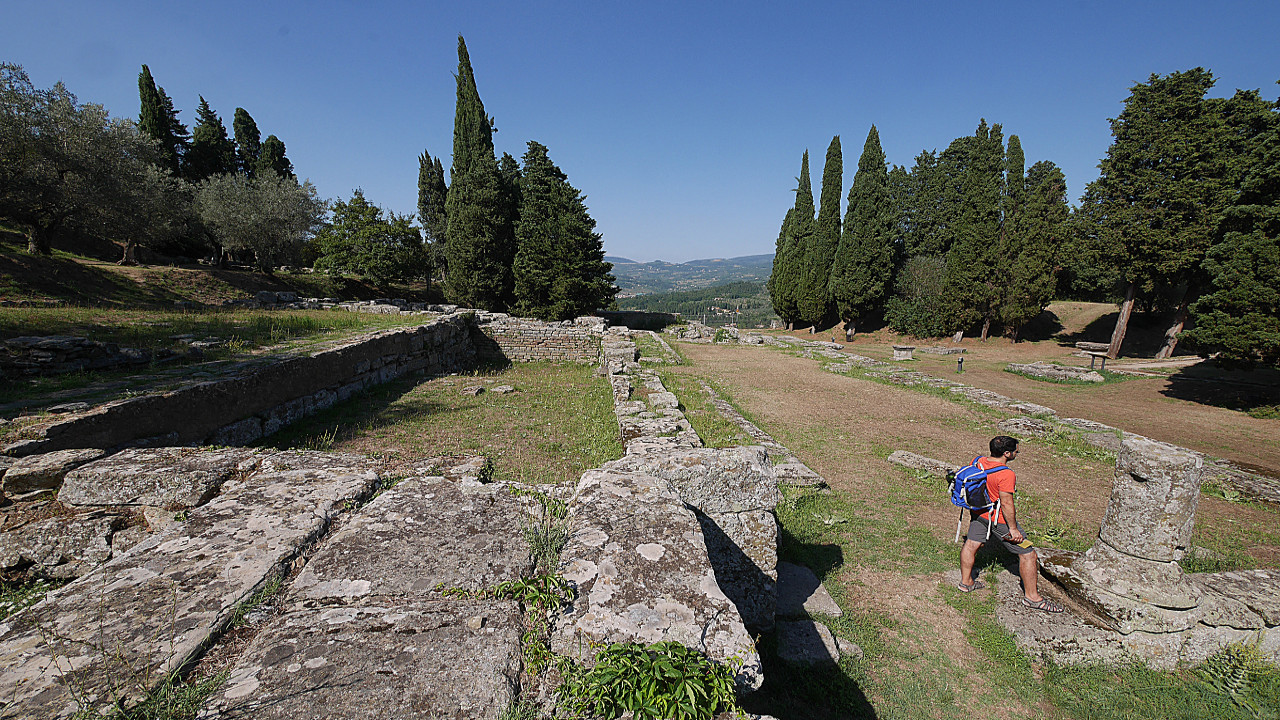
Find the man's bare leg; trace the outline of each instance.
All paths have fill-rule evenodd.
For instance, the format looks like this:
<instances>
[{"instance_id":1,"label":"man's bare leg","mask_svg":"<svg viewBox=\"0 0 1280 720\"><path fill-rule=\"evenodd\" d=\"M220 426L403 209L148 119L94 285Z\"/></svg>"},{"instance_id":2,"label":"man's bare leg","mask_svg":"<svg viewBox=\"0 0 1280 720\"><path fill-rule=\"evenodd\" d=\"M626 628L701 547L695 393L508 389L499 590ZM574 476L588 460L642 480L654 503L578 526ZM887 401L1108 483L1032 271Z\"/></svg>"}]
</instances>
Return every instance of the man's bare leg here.
<instances>
[{"instance_id":1,"label":"man's bare leg","mask_svg":"<svg viewBox=\"0 0 1280 720\"><path fill-rule=\"evenodd\" d=\"M975 541L966 539L961 551L960 572L960 583L966 585L972 585L974 580L972 573L975 562L977 550L981 547L982 543Z\"/></svg>"},{"instance_id":2,"label":"man's bare leg","mask_svg":"<svg viewBox=\"0 0 1280 720\"><path fill-rule=\"evenodd\" d=\"M1035 604L1043 599L1038 592L1037 584L1038 580L1038 554L1034 551L1018 555L1019 565L1019 572L1023 585L1025 598ZM962 569L963 567L963 550L962 552Z\"/></svg>"}]
</instances>

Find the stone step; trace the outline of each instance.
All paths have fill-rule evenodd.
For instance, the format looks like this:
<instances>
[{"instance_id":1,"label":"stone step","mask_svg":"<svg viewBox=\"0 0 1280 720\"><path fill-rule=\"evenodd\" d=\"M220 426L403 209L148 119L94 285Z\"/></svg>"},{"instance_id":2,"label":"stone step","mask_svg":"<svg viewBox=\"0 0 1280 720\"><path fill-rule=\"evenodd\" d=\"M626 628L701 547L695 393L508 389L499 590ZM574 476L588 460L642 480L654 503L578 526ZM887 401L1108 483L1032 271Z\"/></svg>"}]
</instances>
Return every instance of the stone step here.
<instances>
[{"instance_id":1,"label":"stone step","mask_svg":"<svg viewBox=\"0 0 1280 720\"><path fill-rule=\"evenodd\" d=\"M763 680L759 657L736 607L721 590L707 554L706 542L697 518L674 493L667 482L647 475L591 469L584 473L569 507L571 537L561 556L560 574L576 586L577 599L555 622L552 632L552 650L590 662L593 643L635 642L646 644L673 640L701 652L717 662L741 661L736 679L741 690L748 692L758 688Z\"/></svg>"},{"instance_id":2,"label":"stone step","mask_svg":"<svg viewBox=\"0 0 1280 720\"><path fill-rule=\"evenodd\" d=\"M0 713L3 718L58 718L108 705L120 694L136 697L188 662L226 625L236 607L318 538L346 504L367 496L379 482L366 457L352 455L284 452L262 455L256 471L225 483L222 494L206 505L188 511L186 521L157 534L89 574L49 594L44 601L0 624L0 694L8 703Z\"/></svg>"}]
</instances>

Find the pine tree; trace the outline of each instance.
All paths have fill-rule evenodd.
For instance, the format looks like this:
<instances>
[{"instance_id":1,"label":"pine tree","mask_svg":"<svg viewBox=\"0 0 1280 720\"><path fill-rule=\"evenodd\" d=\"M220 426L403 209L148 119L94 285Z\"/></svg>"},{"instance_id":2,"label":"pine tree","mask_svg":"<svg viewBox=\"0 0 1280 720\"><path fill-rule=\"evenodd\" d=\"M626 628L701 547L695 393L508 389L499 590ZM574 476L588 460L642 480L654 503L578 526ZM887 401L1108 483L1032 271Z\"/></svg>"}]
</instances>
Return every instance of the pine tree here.
<instances>
[{"instance_id":1,"label":"pine tree","mask_svg":"<svg viewBox=\"0 0 1280 720\"><path fill-rule=\"evenodd\" d=\"M989 334L991 322L997 318L1003 271L1008 270L1000 251L1000 206L1005 162L1002 130L999 124L988 127L984 118L973 136L956 140L944 154L955 152L948 168L949 180L954 184L949 190L945 209L948 214L948 232L954 238L947 256L948 318L951 330L961 330L978 320L982 321L981 337L985 340Z\"/></svg>"},{"instance_id":2,"label":"pine tree","mask_svg":"<svg viewBox=\"0 0 1280 720\"><path fill-rule=\"evenodd\" d=\"M840 197L843 191L842 183L843 165L840 141L838 134L830 143L825 158L818 216L813 234L801 261L801 277L797 300L797 311L801 321L809 326L812 334L827 318L830 308L828 289L832 263L840 240Z\"/></svg>"},{"instance_id":3,"label":"pine tree","mask_svg":"<svg viewBox=\"0 0 1280 720\"><path fill-rule=\"evenodd\" d=\"M852 341L858 321L882 304L888 291L894 267L896 211L890 197L888 172L877 129L874 124L869 131L853 182L849 192L844 227L830 277L829 290L840 318L844 322L846 341Z\"/></svg>"},{"instance_id":4,"label":"pine tree","mask_svg":"<svg viewBox=\"0 0 1280 720\"><path fill-rule=\"evenodd\" d=\"M157 87L148 66L144 64L138 80L140 99L139 129L148 136L156 140L160 147L161 166L175 176L179 175L181 168L181 162L188 140L187 128L179 121L172 101L162 89Z\"/></svg>"},{"instance_id":5,"label":"pine tree","mask_svg":"<svg viewBox=\"0 0 1280 720\"><path fill-rule=\"evenodd\" d=\"M610 273L613 264L605 262L601 236L594 231L595 222L587 212L581 193L569 184L566 175L548 158L546 146L530 140L525 156L523 173L515 175L519 180L519 221L516 228L518 250L513 261L515 308L517 312L547 320L567 320L596 310L610 303L617 291Z\"/></svg>"},{"instance_id":6,"label":"pine tree","mask_svg":"<svg viewBox=\"0 0 1280 720\"><path fill-rule=\"evenodd\" d=\"M430 258L442 277L448 276L444 264L444 250L446 230L445 202L447 193L442 165L439 158L433 158L425 151L419 156L418 205L419 220L423 229Z\"/></svg>"},{"instance_id":7,"label":"pine tree","mask_svg":"<svg viewBox=\"0 0 1280 720\"><path fill-rule=\"evenodd\" d=\"M1027 185L1030 189L1016 223L1016 243L1007 243L1006 252L1015 252L1007 258L1011 263L999 311L1001 320L1015 342L1023 325L1038 316L1053 298L1057 283L1056 270L1059 252L1065 241L1069 211L1066 196L1065 179L1060 169L1051 162L1041 161L1033 165L1027 177Z\"/></svg>"},{"instance_id":8,"label":"pine tree","mask_svg":"<svg viewBox=\"0 0 1280 720\"><path fill-rule=\"evenodd\" d=\"M514 240L511 218L505 201L508 197L494 154L492 138L492 120L486 115L477 88L464 39L459 35L457 87L453 155L449 191L446 199L447 239L445 247L448 269L444 292L459 305L501 311L512 293L511 268Z\"/></svg>"},{"instance_id":9,"label":"pine tree","mask_svg":"<svg viewBox=\"0 0 1280 720\"><path fill-rule=\"evenodd\" d=\"M201 95L197 113L197 123L192 132L191 146L186 155L186 177L192 182L198 182L216 174L226 174L234 172L236 162L234 145L228 137L226 129L220 117L212 111L206 100Z\"/></svg>"},{"instance_id":10,"label":"pine tree","mask_svg":"<svg viewBox=\"0 0 1280 720\"><path fill-rule=\"evenodd\" d=\"M798 319L798 304L799 290L802 278L802 261L815 230L813 198L810 180L808 150L803 153L801 172L799 177L794 205L785 216L776 246L773 270L768 283L771 301L776 313L786 324L791 330Z\"/></svg>"},{"instance_id":11,"label":"pine tree","mask_svg":"<svg viewBox=\"0 0 1280 720\"><path fill-rule=\"evenodd\" d=\"M255 173L260 174L266 172L272 172L281 177L294 177L293 167L285 154L286 150L283 142L274 135L270 135L262 142L255 167Z\"/></svg>"},{"instance_id":12,"label":"pine tree","mask_svg":"<svg viewBox=\"0 0 1280 720\"><path fill-rule=\"evenodd\" d=\"M233 130L237 156L238 168L242 173L252 177L257 169L258 158L261 151L261 142L260 133L255 121L244 108L237 107L235 111L233 121Z\"/></svg>"}]
</instances>

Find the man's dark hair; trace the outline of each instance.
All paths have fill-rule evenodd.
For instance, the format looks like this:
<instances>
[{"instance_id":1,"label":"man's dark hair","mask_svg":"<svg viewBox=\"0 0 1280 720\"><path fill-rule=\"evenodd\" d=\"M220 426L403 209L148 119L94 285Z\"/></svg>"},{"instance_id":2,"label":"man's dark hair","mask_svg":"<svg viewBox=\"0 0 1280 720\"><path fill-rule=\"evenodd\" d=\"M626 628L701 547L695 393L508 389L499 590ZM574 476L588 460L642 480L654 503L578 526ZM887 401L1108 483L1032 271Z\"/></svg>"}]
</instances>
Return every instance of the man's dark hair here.
<instances>
[{"instance_id":1,"label":"man's dark hair","mask_svg":"<svg viewBox=\"0 0 1280 720\"><path fill-rule=\"evenodd\" d=\"M1018 441L1014 438L1007 436L997 436L992 438L989 444L990 452L991 457L1001 457L1006 452L1012 452L1017 450Z\"/></svg>"}]
</instances>

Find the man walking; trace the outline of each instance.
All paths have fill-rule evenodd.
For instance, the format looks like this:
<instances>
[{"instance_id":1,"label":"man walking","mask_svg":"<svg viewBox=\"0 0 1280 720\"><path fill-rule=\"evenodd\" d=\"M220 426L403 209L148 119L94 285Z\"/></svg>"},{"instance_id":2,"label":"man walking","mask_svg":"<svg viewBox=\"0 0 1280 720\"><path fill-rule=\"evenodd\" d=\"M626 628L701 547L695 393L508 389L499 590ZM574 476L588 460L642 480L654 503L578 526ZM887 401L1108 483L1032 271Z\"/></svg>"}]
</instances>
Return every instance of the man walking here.
<instances>
[{"instance_id":1,"label":"man walking","mask_svg":"<svg viewBox=\"0 0 1280 720\"><path fill-rule=\"evenodd\" d=\"M989 537L994 540L998 539L1005 548L1017 556L1024 594L1022 602L1026 607L1051 613L1063 612L1063 606L1039 595L1037 587L1038 575L1038 556L1034 547L1025 537L1017 522L1014 498L1016 475L1006 464L1018 456L1017 440L1007 436L997 436L989 442L990 456L976 460L980 468L987 471L986 485L989 501L1000 505L984 511L973 511L969 530L961 552L960 581L957 587L963 592L971 592L984 586L982 582L973 578L973 568L977 551Z\"/></svg>"}]
</instances>

